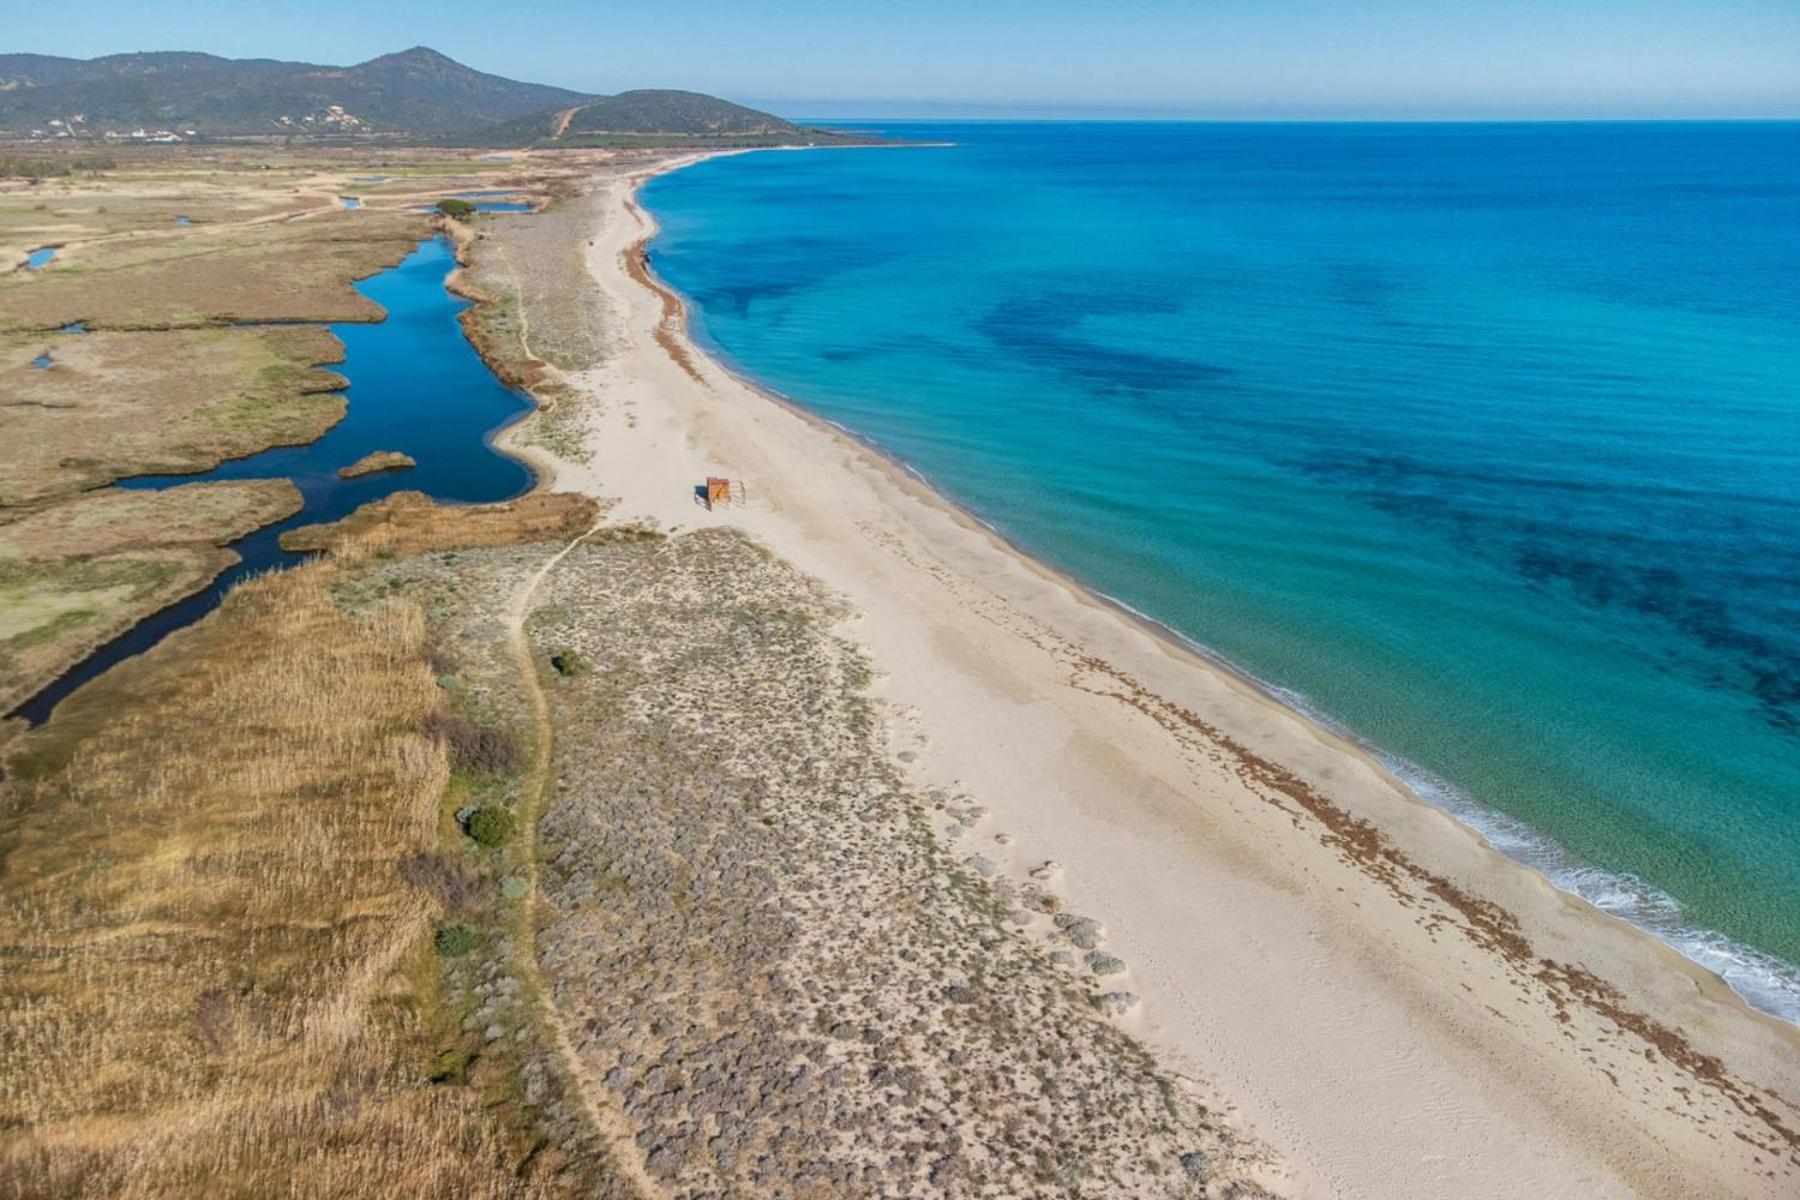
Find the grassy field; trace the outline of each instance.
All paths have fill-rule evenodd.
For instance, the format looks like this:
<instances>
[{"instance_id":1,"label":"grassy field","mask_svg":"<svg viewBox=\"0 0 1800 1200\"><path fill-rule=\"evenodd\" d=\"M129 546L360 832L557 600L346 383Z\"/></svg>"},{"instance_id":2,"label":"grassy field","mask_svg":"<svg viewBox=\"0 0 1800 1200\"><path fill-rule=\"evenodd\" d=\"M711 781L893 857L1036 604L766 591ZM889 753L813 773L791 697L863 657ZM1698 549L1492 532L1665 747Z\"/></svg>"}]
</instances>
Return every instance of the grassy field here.
<instances>
[{"instance_id":1,"label":"grassy field","mask_svg":"<svg viewBox=\"0 0 1800 1200\"><path fill-rule=\"evenodd\" d=\"M0 545L0 712L25 699L98 646L146 616L205 585L238 558L221 544L300 509L300 492L284 479L193 484L161 491L107 489L16 516L0 509Z\"/></svg>"},{"instance_id":2,"label":"grassy field","mask_svg":"<svg viewBox=\"0 0 1800 1200\"><path fill-rule=\"evenodd\" d=\"M602 509L599 500L576 493L535 493L510 502L456 510L454 520L446 518L446 511L419 492L400 492L363 506L341 521L307 526L282 534L282 548L302 552L336 550L353 543L389 554L413 554L435 550L514 544L521 541L565 541L587 531Z\"/></svg>"},{"instance_id":3,"label":"grassy field","mask_svg":"<svg viewBox=\"0 0 1800 1200\"><path fill-rule=\"evenodd\" d=\"M103 170L0 180L0 408L9 435L0 446L0 534L18 544L0 560L0 701L10 708L112 633L201 586L236 559L220 545L292 510L254 487L182 494L190 506L176 533L159 525L178 498L86 494L127 475L205 471L226 459L317 438L344 415L343 379L323 367L342 359L342 347L324 322L381 320L385 314L350 285L397 262L434 229L435 217L410 210L439 192L479 186L498 166L442 153L360 150L298 152L262 147L218 150L120 148ZM352 211L341 204L357 179L404 169L421 173L415 189ZM99 513L133 539L101 550L56 540ZM58 246L55 257L37 269L24 266L28 249Z\"/></svg>"},{"instance_id":4,"label":"grassy field","mask_svg":"<svg viewBox=\"0 0 1800 1200\"><path fill-rule=\"evenodd\" d=\"M471 1022L500 977L523 908L506 899L515 857L474 841L454 814L471 798L506 796L518 760L485 697L502 682L445 668L422 605L401 585L411 572L456 581L453 546L485 545L525 572L596 519L595 501L560 495L450 512L406 494L310 537L329 557L237 588L214 614L78 690L36 731L9 726L0 789L0 1196L541 1196L622 1194L557 1097L529 1020L508 1024L500 1041ZM101 177L0 184L0 273L14 250L61 244L50 267L0 274L0 405L20 432L0 447L0 698L14 704L104 638L214 577L233 557L220 543L295 510L299 496L287 481L199 484L158 492L104 487L127 474L205 469L222 458L315 437L342 415L337 342L317 321L380 317L348 284L400 258L434 223L409 209L437 192L481 187L492 173L464 155L272 155L268 163L151 152ZM347 212L337 201L362 174L396 176L366 208Z\"/></svg>"},{"instance_id":5,"label":"grassy field","mask_svg":"<svg viewBox=\"0 0 1800 1200\"><path fill-rule=\"evenodd\" d=\"M481 849L444 816L459 747L459 698L435 662L422 606L375 572L403 564L387 538L341 546L339 555L238 588L215 614L73 695L51 722L10 745L0 795L0 1194L42 1196L546 1196L563 1194L573 1168L547 1150L506 1071L471 1069L483 1055L441 985L469 948L440 932L479 923L502 889ZM458 542L457 514L429 540ZM512 538L530 537L536 525L519 521ZM484 537L502 539L491 516Z\"/></svg>"},{"instance_id":6,"label":"grassy field","mask_svg":"<svg viewBox=\"0 0 1800 1200\"><path fill-rule=\"evenodd\" d=\"M131 474L199 471L270 446L310 442L343 417L342 378L319 366L342 359L342 346L325 327L217 328L151 332L93 332L83 335L41 334L0 337L0 393L12 398L7 420L18 436L0 461L0 507L33 504L90 489ZM32 365L48 357L48 367Z\"/></svg>"},{"instance_id":7,"label":"grassy field","mask_svg":"<svg viewBox=\"0 0 1800 1200\"><path fill-rule=\"evenodd\" d=\"M381 319L381 309L349 288L350 283L398 262L428 232L428 217L404 211L345 211L340 209L313 214L304 219L230 225L175 227L180 233L69 244L49 268L0 276L0 330L51 330L79 321L91 329L154 329L237 323L300 321L371 321Z\"/></svg>"},{"instance_id":8,"label":"grassy field","mask_svg":"<svg viewBox=\"0 0 1800 1200\"><path fill-rule=\"evenodd\" d=\"M104 157L112 164L100 172L83 170L39 179L0 177L0 273L20 263L27 249L113 237L183 236L221 226L276 222L307 214L341 210L341 195L375 197L370 210L401 210L433 194L496 186L495 177L517 166L473 155L387 147L286 147L270 144L208 147L133 146L116 148ZM33 142L21 152L30 157L83 157L69 148Z\"/></svg>"}]
</instances>

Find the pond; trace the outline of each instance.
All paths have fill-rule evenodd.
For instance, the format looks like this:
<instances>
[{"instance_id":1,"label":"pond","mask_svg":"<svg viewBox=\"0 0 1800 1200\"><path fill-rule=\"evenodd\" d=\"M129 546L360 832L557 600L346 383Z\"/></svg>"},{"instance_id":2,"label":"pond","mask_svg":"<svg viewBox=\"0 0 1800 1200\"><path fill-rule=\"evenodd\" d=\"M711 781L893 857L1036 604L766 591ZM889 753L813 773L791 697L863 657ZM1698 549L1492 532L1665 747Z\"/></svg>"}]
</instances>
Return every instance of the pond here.
<instances>
[{"instance_id":1,"label":"pond","mask_svg":"<svg viewBox=\"0 0 1800 1200\"><path fill-rule=\"evenodd\" d=\"M516 198L520 195L516 190L504 189L487 189L458 192L454 194L456 198L474 201L477 211L486 212L528 212L533 210L533 204Z\"/></svg>"},{"instance_id":2,"label":"pond","mask_svg":"<svg viewBox=\"0 0 1800 1200\"><path fill-rule=\"evenodd\" d=\"M474 200L472 205L476 212L495 213L528 213L534 211L534 205L529 202L516 201ZM437 205L414 205L409 211L418 212L437 212ZM455 197L460 199L475 195L490 194L510 195L514 193L469 193Z\"/></svg>"},{"instance_id":3,"label":"pond","mask_svg":"<svg viewBox=\"0 0 1800 1200\"><path fill-rule=\"evenodd\" d=\"M172 632L193 623L217 605L227 589L249 575L294 564L304 557L280 549L278 535L294 527L339 519L364 504L402 490L419 490L443 502L482 503L506 500L528 491L535 478L525 465L493 448L492 439L500 430L530 410L530 399L498 382L464 336L456 317L469 303L445 291L444 282L455 265L449 242L440 236L427 241L398 265L357 285L358 291L383 306L389 317L381 323L334 324L331 328L345 345L346 361L332 368L349 379L347 417L318 440L303 446L271 449L198 474L139 477L120 481L120 487L157 489L201 481L289 478L305 500L301 512L230 544L243 560L194 596L153 614L70 670L15 711L34 725L42 722L63 697L123 659L144 651ZM379 449L401 451L418 461L414 469L340 480L336 471Z\"/></svg>"},{"instance_id":4,"label":"pond","mask_svg":"<svg viewBox=\"0 0 1800 1200\"><path fill-rule=\"evenodd\" d=\"M47 246L32 250L27 253L27 268L33 270L41 269L49 263L55 256L60 247L54 246Z\"/></svg>"}]
</instances>

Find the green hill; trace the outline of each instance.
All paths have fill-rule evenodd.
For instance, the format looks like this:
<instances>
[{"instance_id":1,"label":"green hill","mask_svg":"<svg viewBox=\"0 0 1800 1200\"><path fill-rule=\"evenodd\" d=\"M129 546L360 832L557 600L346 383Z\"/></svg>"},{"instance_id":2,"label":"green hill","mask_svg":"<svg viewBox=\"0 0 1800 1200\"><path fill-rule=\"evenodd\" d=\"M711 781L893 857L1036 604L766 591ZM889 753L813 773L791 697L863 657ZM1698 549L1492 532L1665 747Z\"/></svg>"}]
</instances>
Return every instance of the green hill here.
<instances>
[{"instance_id":1,"label":"green hill","mask_svg":"<svg viewBox=\"0 0 1800 1200\"><path fill-rule=\"evenodd\" d=\"M462 144L561 147L690 145L712 147L850 144L874 142L870 137L800 126L773 115L700 93L666 89L644 89L593 99L577 105L567 105L449 139Z\"/></svg>"},{"instance_id":2,"label":"green hill","mask_svg":"<svg viewBox=\"0 0 1800 1200\"><path fill-rule=\"evenodd\" d=\"M585 135L666 133L693 136L783 136L801 133L800 127L770 114L694 92L671 90L637 90L606 97L583 105L574 111L564 136L578 138Z\"/></svg>"},{"instance_id":3,"label":"green hill","mask_svg":"<svg viewBox=\"0 0 1800 1200\"><path fill-rule=\"evenodd\" d=\"M193 52L135 53L85 60L26 54L0 55L0 135L79 139L169 133L181 138L258 135L318 136L401 135L442 144L468 146L819 145L873 140L797 126L775 116L703 94L676 90L638 90L602 97L480 73L427 48L418 47L347 68L262 59L234 60Z\"/></svg>"},{"instance_id":4,"label":"green hill","mask_svg":"<svg viewBox=\"0 0 1800 1200\"><path fill-rule=\"evenodd\" d=\"M409 133L444 134L496 125L542 110L573 105L592 97L565 89L520 82L476 71L429 49L418 47L346 68L262 59L235 60L188 52L137 53L82 60L23 54L0 55L0 130L16 135L69 133L73 135L194 130L200 135Z\"/></svg>"}]
</instances>

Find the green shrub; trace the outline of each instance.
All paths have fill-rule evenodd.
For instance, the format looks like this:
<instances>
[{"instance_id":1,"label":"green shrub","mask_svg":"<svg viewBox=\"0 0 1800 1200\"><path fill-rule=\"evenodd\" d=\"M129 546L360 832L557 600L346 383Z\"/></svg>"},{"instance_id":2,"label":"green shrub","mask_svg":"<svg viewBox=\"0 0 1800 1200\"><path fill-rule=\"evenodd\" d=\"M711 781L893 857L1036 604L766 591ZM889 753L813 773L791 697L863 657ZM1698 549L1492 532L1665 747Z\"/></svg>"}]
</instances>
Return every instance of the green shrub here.
<instances>
[{"instance_id":1,"label":"green shrub","mask_svg":"<svg viewBox=\"0 0 1800 1200\"><path fill-rule=\"evenodd\" d=\"M25 178L35 183L47 178L62 178L78 172L96 175L102 171L116 168L117 162L110 156L95 155L66 158L26 159L9 155L0 155L0 178Z\"/></svg>"},{"instance_id":2,"label":"green shrub","mask_svg":"<svg viewBox=\"0 0 1800 1200\"><path fill-rule=\"evenodd\" d=\"M515 818L508 809L495 805L483 805L475 810L466 821L464 827L468 836L481 845L489 847L497 847L509 840L514 830Z\"/></svg>"},{"instance_id":3,"label":"green shrub","mask_svg":"<svg viewBox=\"0 0 1800 1200\"><path fill-rule=\"evenodd\" d=\"M468 927L460 924L441 927L435 935L435 947L438 954L445 958L453 958L465 956L475 949L479 942L479 936Z\"/></svg>"},{"instance_id":4,"label":"green shrub","mask_svg":"<svg viewBox=\"0 0 1800 1200\"><path fill-rule=\"evenodd\" d=\"M455 198L446 198L438 201L436 206L439 213L447 217L461 221L467 221L478 211L475 204L466 200Z\"/></svg>"}]
</instances>

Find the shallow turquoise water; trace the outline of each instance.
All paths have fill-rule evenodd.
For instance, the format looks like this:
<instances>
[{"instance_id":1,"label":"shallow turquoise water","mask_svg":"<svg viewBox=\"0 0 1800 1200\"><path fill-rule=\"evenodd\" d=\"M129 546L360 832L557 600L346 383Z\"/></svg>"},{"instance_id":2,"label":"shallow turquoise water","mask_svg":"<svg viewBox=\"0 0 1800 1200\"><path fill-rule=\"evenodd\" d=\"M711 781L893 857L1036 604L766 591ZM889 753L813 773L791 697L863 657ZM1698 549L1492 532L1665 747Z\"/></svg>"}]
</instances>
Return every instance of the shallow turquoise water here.
<instances>
[{"instance_id":1,"label":"shallow turquoise water","mask_svg":"<svg viewBox=\"0 0 1800 1200\"><path fill-rule=\"evenodd\" d=\"M644 197L665 228L653 249L656 269L696 302L699 333L749 373L892 452L1025 548L1202 644L1376 747L1419 788L1570 889L1667 937L1761 1006L1799 1020L1800 832L1800 124L1374 126L974 123L890 126L895 136L956 142L953 148L760 154L713 160L652 182Z\"/></svg>"}]
</instances>

